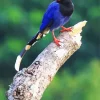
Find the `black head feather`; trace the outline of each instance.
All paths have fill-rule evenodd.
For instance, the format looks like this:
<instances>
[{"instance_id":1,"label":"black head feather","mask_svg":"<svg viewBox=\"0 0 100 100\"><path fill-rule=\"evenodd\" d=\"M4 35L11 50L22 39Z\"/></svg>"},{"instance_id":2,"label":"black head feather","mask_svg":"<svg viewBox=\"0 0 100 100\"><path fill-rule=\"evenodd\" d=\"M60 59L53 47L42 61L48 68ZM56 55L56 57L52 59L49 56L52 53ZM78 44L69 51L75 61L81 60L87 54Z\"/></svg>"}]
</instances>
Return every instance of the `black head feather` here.
<instances>
[{"instance_id":1,"label":"black head feather","mask_svg":"<svg viewBox=\"0 0 100 100\"><path fill-rule=\"evenodd\" d=\"M61 4L66 2L70 2L72 0L56 0L56 2L61 3Z\"/></svg>"},{"instance_id":2,"label":"black head feather","mask_svg":"<svg viewBox=\"0 0 100 100\"><path fill-rule=\"evenodd\" d=\"M63 16L71 16L72 12L73 14L74 6L71 0L56 0L56 3L57 1L60 5L60 12L61 12Z\"/></svg>"}]
</instances>

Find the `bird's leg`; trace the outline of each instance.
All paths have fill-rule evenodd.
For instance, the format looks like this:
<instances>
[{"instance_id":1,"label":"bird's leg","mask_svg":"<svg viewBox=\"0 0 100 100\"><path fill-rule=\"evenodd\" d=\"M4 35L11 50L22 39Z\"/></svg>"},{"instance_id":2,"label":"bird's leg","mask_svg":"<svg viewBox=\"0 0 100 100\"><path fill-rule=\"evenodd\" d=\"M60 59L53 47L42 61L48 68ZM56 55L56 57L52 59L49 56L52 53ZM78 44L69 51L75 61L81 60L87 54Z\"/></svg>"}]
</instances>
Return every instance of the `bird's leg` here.
<instances>
[{"instance_id":1,"label":"bird's leg","mask_svg":"<svg viewBox=\"0 0 100 100\"><path fill-rule=\"evenodd\" d=\"M54 42L57 46L60 46L60 40L55 37L54 31L52 31L52 34Z\"/></svg>"},{"instance_id":2,"label":"bird's leg","mask_svg":"<svg viewBox=\"0 0 100 100\"><path fill-rule=\"evenodd\" d=\"M64 31L71 32L72 32L72 27L67 28L63 26L61 26L62 30L59 31L62 32L66 32Z\"/></svg>"}]
</instances>

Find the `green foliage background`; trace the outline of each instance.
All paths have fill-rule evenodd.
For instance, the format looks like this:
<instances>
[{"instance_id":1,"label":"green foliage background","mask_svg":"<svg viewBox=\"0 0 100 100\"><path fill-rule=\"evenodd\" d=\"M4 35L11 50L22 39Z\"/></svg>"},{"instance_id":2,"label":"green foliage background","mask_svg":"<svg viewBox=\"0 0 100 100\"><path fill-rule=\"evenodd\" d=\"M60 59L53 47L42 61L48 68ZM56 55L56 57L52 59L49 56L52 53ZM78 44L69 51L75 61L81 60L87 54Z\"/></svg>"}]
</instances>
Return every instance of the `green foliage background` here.
<instances>
[{"instance_id":1,"label":"green foliage background","mask_svg":"<svg viewBox=\"0 0 100 100\"><path fill-rule=\"evenodd\" d=\"M75 6L75 10L69 22L66 26L71 26L82 20L87 20L88 22L82 33L83 38L82 39L82 43L83 43L80 49L67 61L59 71L54 79L51 84L45 92L42 98L42 100L95 100L100 100L100 28L100 0L72 0ZM13 77L16 73L15 68L14 70L14 65L16 58L19 53L23 48L27 42L31 39L33 35L35 35L38 30L41 23L42 17L48 5L52 0L4 0L0 0L0 100L6 100L5 91L9 88L8 86L12 81ZM31 63L42 50L52 41L53 41L52 38L51 33L44 38L34 46L32 48L25 56L22 62L21 67L26 67L31 64ZM59 31L60 30L56 31L56 35L58 35Z\"/></svg>"}]
</instances>

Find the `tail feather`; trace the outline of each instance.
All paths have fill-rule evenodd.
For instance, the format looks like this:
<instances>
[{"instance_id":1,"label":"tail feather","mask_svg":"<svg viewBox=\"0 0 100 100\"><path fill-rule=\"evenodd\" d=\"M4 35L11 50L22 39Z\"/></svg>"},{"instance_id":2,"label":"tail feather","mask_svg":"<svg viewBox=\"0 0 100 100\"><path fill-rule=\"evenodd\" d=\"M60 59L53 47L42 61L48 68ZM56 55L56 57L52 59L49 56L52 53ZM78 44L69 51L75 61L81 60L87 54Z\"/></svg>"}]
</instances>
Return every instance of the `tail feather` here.
<instances>
[{"instance_id":1,"label":"tail feather","mask_svg":"<svg viewBox=\"0 0 100 100\"><path fill-rule=\"evenodd\" d=\"M17 57L15 64L15 67L16 71L19 71L20 65L21 62L23 57L26 53L31 47L33 45L40 39L44 36L43 35L42 32L38 32L28 43L25 47L20 53Z\"/></svg>"}]
</instances>

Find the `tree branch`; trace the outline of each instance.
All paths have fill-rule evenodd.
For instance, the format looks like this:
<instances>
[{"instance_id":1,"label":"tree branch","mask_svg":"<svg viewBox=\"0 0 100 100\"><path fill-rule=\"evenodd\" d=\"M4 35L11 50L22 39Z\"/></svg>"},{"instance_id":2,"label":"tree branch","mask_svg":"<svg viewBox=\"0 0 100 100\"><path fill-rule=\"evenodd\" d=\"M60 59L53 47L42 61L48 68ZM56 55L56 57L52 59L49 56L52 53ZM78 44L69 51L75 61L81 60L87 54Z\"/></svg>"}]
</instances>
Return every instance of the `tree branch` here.
<instances>
[{"instance_id":1,"label":"tree branch","mask_svg":"<svg viewBox=\"0 0 100 100\"><path fill-rule=\"evenodd\" d=\"M61 67L72 54L80 48L81 44L81 38L80 34L82 31L82 27L85 26L86 22L87 21L82 21L84 22L80 22L72 27L73 28L73 32L67 32L61 33L59 37L58 37L61 42L61 46L60 47L55 45L53 42L40 53L33 63L27 68L25 68L18 72L17 73L14 77L12 84L10 86L9 91L8 89L7 94L8 100L40 100L42 96L44 91L50 83L60 67Z\"/></svg>"}]
</instances>

